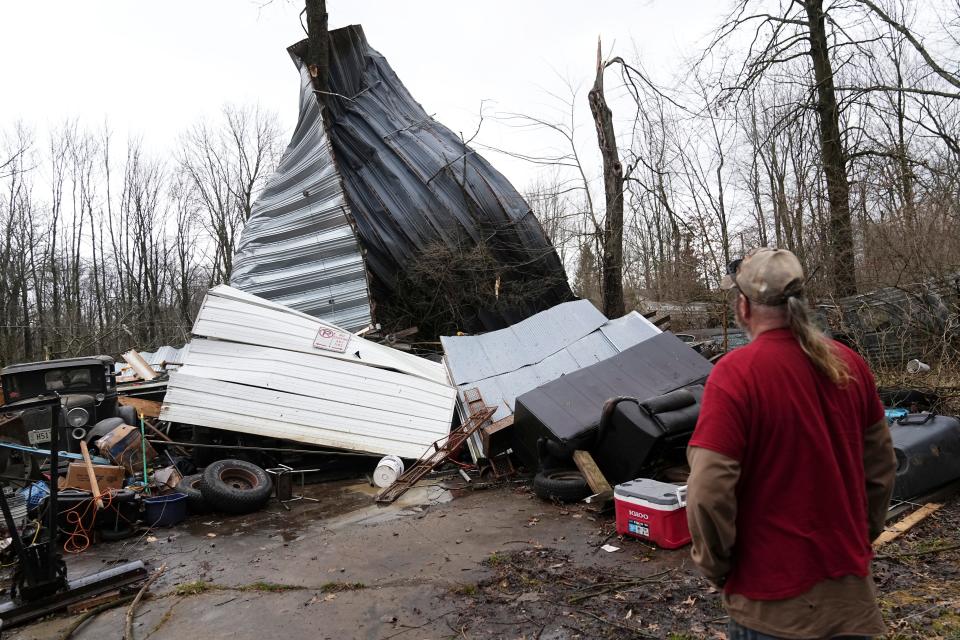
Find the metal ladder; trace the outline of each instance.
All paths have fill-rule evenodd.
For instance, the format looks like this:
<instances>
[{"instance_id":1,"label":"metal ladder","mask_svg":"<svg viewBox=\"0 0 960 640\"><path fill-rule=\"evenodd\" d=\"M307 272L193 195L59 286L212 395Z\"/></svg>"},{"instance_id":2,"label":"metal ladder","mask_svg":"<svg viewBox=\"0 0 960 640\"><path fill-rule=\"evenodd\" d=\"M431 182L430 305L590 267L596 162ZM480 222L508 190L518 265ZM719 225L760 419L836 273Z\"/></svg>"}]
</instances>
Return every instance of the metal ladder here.
<instances>
[{"instance_id":1,"label":"metal ladder","mask_svg":"<svg viewBox=\"0 0 960 640\"><path fill-rule=\"evenodd\" d=\"M434 442L416 462L390 486L382 490L376 497L376 502L380 504L388 504L393 502L420 480L443 463L465 443L467 439L485 424L495 412L496 408L483 406L481 400L473 398L471 392L475 392L478 399L480 394L474 388L465 393L471 414L467 421L447 436Z\"/></svg>"}]
</instances>

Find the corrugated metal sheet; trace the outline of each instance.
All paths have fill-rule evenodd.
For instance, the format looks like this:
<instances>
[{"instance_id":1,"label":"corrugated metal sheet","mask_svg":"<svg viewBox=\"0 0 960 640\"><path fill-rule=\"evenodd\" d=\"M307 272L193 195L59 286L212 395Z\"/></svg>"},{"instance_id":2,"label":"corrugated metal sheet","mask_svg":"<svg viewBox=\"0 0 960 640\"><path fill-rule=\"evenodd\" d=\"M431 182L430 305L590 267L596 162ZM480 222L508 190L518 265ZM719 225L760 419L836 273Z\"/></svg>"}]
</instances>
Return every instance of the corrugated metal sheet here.
<instances>
[{"instance_id":1,"label":"corrugated metal sheet","mask_svg":"<svg viewBox=\"0 0 960 640\"><path fill-rule=\"evenodd\" d=\"M300 116L295 134L274 176L259 199L240 238L231 285L356 331L365 326L379 308L377 320L389 323L388 310L402 273L419 254L443 247L465 254L482 241L492 257L489 280L499 279L502 296L480 302L466 319L468 331L499 327L572 297L562 264L527 203L508 180L450 130L433 120L407 91L383 56L368 46L361 27L354 25L330 32L329 92L318 100L302 59L306 40L288 49L300 73Z\"/></svg>"},{"instance_id":2,"label":"corrugated metal sheet","mask_svg":"<svg viewBox=\"0 0 960 640\"><path fill-rule=\"evenodd\" d=\"M292 56L300 72L300 102L299 119L291 141L274 174L255 204L238 244L231 281L233 286L328 321L355 332L371 323L370 306L364 262L349 217L349 210L308 73L300 57Z\"/></svg>"},{"instance_id":3,"label":"corrugated metal sheet","mask_svg":"<svg viewBox=\"0 0 960 640\"><path fill-rule=\"evenodd\" d=\"M462 397L465 389L478 388L487 405L498 407L493 419L498 420L513 413L517 397L559 377L601 361L660 333L659 329L635 311L616 320L608 320L588 301L583 300L558 305L505 329L478 336L441 337L447 368Z\"/></svg>"},{"instance_id":4,"label":"corrugated metal sheet","mask_svg":"<svg viewBox=\"0 0 960 640\"><path fill-rule=\"evenodd\" d=\"M396 276L412 258L438 241L458 251L483 239L503 265L523 265L503 275L506 283L511 278L540 285L540 303L534 311L538 311L571 297L563 267L530 207L507 179L471 148L465 146L459 135L432 119L401 82L383 55L370 47L359 24L330 31L330 95L324 98L329 111L329 134L375 287L391 293Z\"/></svg>"},{"instance_id":5,"label":"corrugated metal sheet","mask_svg":"<svg viewBox=\"0 0 960 640\"><path fill-rule=\"evenodd\" d=\"M342 330L319 319L222 285L210 291L201 306L184 366L172 373L160 417L166 420L362 452L418 457L429 444L449 433L456 402L456 391L449 383L442 365L350 335L344 353L316 348L312 345L320 329Z\"/></svg>"}]
</instances>

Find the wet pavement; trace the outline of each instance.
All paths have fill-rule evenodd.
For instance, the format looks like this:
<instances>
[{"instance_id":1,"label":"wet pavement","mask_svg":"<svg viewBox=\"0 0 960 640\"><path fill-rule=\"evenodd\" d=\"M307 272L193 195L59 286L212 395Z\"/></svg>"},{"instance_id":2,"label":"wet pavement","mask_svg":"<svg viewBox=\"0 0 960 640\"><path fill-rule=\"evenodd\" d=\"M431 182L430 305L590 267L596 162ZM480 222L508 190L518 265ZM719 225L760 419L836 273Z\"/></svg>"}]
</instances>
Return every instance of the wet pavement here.
<instances>
[{"instance_id":1,"label":"wet pavement","mask_svg":"<svg viewBox=\"0 0 960 640\"><path fill-rule=\"evenodd\" d=\"M291 502L289 512L273 500L264 511L242 517L196 516L176 528L156 530L120 543L101 544L67 560L71 578L101 570L115 563L142 558L151 570L166 564L166 572L151 588L152 597L138 608L134 631L137 639L232 638L369 638L373 639L463 637L464 633L451 627L451 621L476 606L477 586L491 579L498 570L488 561L506 553L549 548L565 555L569 563L607 572L631 565L647 573L663 567L687 569L687 552L655 551L634 541L618 542L612 535L612 514L601 517L581 506L564 507L539 501L521 483L480 491L449 491L437 484L417 487L386 508L373 504L374 488L354 480L306 486L305 494L318 500ZM72 637L83 640L122 637L124 606L101 614L78 629ZM20 640L58 638L73 618L59 616L11 631L7 637ZM520 637L518 629L496 624L496 610L486 615L491 619L484 637ZM612 554L598 549L608 539L622 549ZM578 637L574 631L552 637Z\"/></svg>"}]
</instances>

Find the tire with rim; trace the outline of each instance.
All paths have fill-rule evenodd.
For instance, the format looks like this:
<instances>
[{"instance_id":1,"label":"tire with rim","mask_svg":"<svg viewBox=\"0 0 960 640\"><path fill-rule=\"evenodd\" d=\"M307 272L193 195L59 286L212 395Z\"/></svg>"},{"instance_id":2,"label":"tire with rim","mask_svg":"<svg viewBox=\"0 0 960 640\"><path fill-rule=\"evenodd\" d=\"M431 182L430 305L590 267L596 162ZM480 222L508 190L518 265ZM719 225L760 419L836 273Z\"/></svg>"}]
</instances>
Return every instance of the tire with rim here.
<instances>
[{"instance_id":1,"label":"tire with rim","mask_svg":"<svg viewBox=\"0 0 960 640\"><path fill-rule=\"evenodd\" d=\"M221 460L211 464L205 469L200 490L204 500L211 509L231 514L247 514L261 509L269 500L272 490L272 484L268 474L258 466L242 460Z\"/></svg>"},{"instance_id":2,"label":"tire with rim","mask_svg":"<svg viewBox=\"0 0 960 640\"><path fill-rule=\"evenodd\" d=\"M208 512L209 508L202 494L203 474L195 474L183 477L176 487L176 491L186 495L188 511L192 514L204 514Z\"/></svg>"},{"instance_id":3,"label":"tire with rim","mask_svg":"<svg viewBox=\"0 0 960 640\"><path fill-rule=\"evenodd\" d=\"M551 469L539 472L534 478L533 485L534 493L539 497L546 500L556 500L562 502L573 502L581 500L592 493L582 473L575 469Z\"/></svg>"}]
</instances>

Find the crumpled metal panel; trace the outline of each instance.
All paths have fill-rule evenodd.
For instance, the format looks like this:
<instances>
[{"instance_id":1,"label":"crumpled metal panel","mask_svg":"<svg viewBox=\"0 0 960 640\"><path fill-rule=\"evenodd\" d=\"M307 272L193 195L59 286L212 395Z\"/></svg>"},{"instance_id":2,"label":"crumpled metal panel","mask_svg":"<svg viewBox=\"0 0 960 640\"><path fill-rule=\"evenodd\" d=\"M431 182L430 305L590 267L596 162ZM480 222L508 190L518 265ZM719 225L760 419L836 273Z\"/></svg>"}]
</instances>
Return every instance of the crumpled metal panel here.
<instances>
[{"instance_id":1,"label":"crumpled metal panel","mask_svg":"<svg viewBox=\"0 0 960 640\"><path fill-rule=\"evenodd\" d=\"M306 41L289 48L301 78L300 118L294 135L277 171L258 200L238 243L230 285L355 331L371 323L377 303L388 309L400 276L416 257L439 246L465 252L482 241L493 258L504 291L536 291L514 307L480 308L465 320L467 330L498 328L573 297L562 264L527 203L508 180L450 130L433 120L408 92L383 56L368 46L361 27L354 25L330 32L329 93L318 100L302 58Z\"/></svg>"},{"instance_id":2,"label":"crumpled metal panel","mask_svg":"<svg viewBox=\"0 0 960 640\"><path fill-rule=\"evenodd\" d=\"M603 326L608 320L589 300L578 300L557 305L506 328L475 336L441 336L441 342L447 357L447 365L454 380L478 380L509 372L541 361Z\"/></svg>"},{"instance_id":3,"label":"crumpled metal panel","mask_svg":"<svg viewBox=\"0 0 960 640\"><path fill-rule=\"evenodd\" d=\"M617 319L609 320L588 301L583 300L561 304L535 315L511 327L477 336L440 337L445 353L444 361L454 383L458 387L461 409L464 405L463 394L467 389L478 388L486 404L498 407L493 419L499 420L513 413L517 397L565 375L600 362L661 333L658 328L635 311Z\"/></svg>"},{"instance_id":4,"label":"crumpled metal panel","mask_svg":"<svg viewBox=\"0 0 960 640\"><path fill-rule=\"evenodd\" d=\"M320 318L355 332L371 323L370 303L363 257L349 218L350 213L308 73L303 62L297 56L291 55L300 72L300 107L298 123L290 143L274 174L255 204L241 236L235 255L231 286Z\"/></svg>"},{"instance_id":5,"label":"crumpled metal panel","mask_svg":"<svg viewBox=\"0 0 960 640\"><path fill-rule=\"evenodd\" d=\"M449 129L432 119L401 82L385 58L369 46L360 25L330 31L330 95L326 96L329 135L364 253L375 299L392 294L397 275L416 255L440 242L453 250L472 246L483 239L501 265L523 265L511 273L528 286L540 286L538 301L523 317L572 298L562 264L527 203L507 179ZM489 329L490 321L477 317L477 324Z\"/></svg>"}]
</instances>

